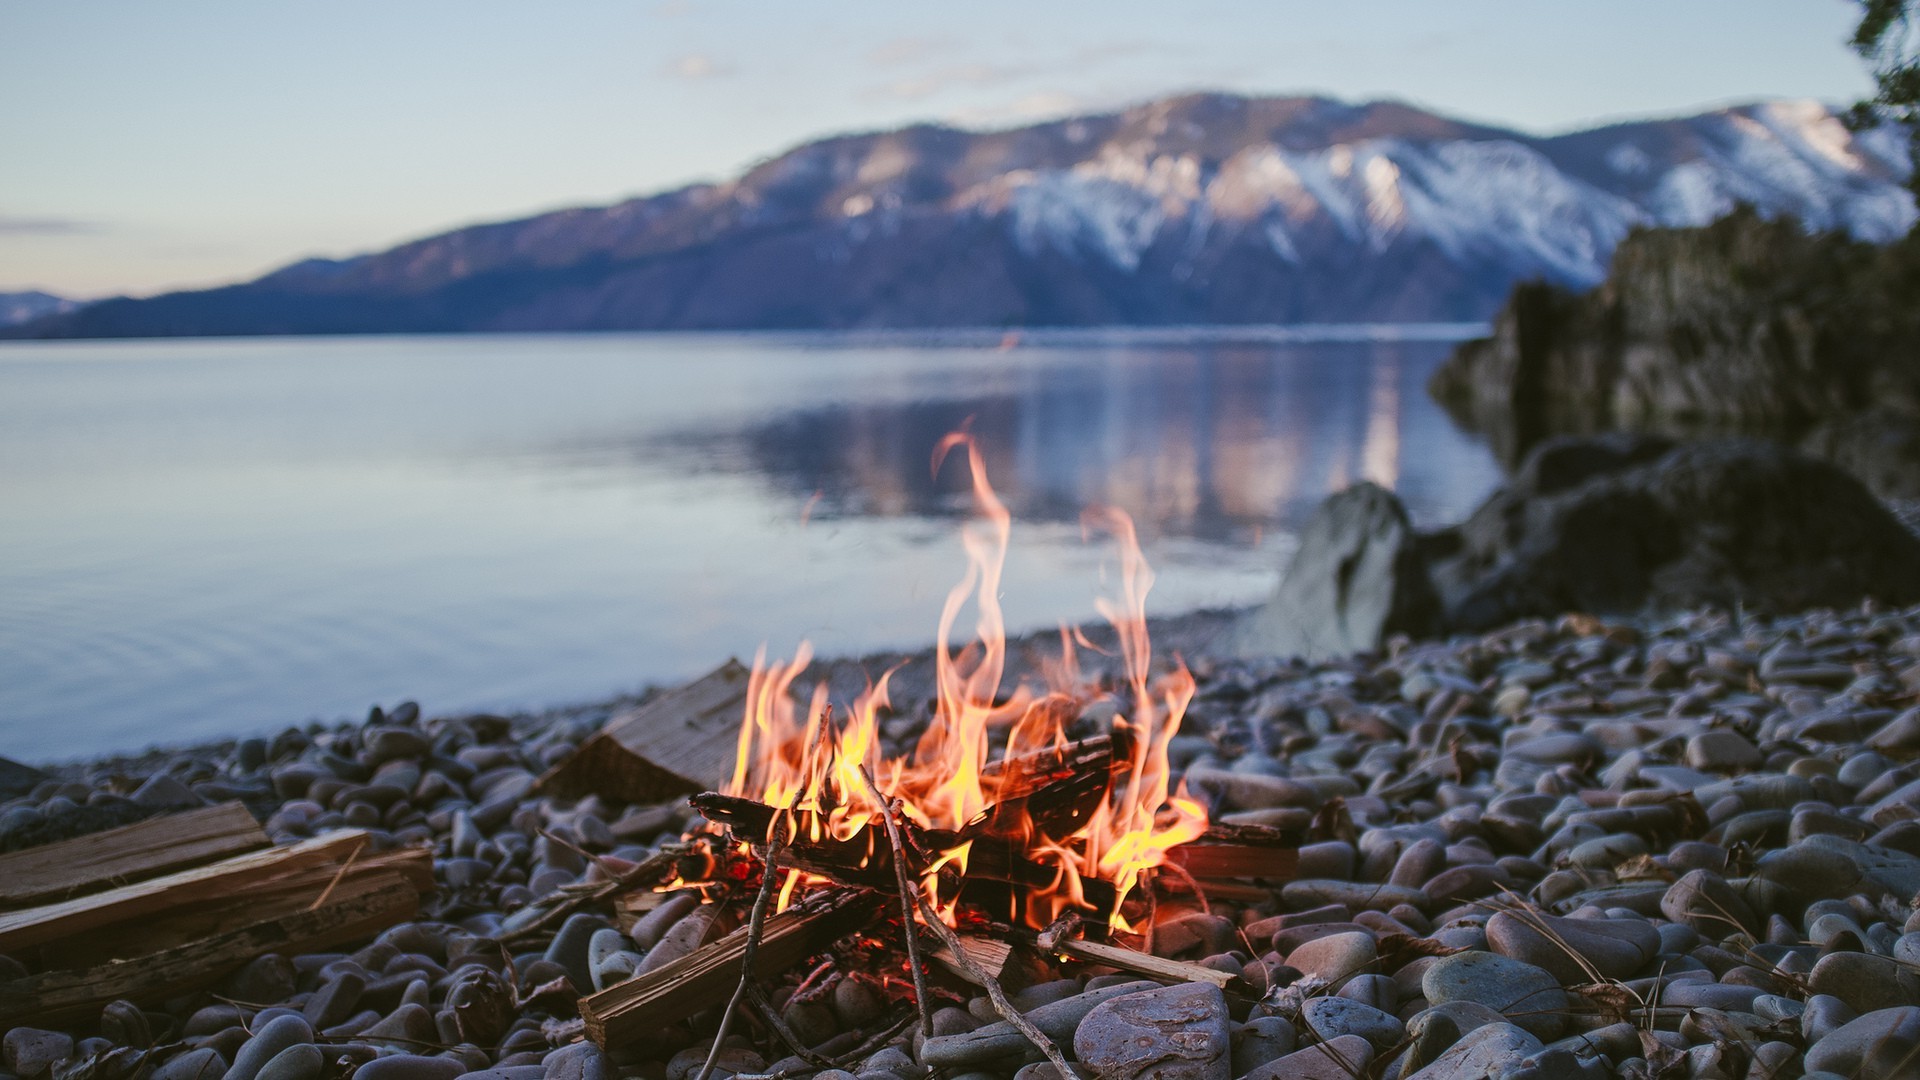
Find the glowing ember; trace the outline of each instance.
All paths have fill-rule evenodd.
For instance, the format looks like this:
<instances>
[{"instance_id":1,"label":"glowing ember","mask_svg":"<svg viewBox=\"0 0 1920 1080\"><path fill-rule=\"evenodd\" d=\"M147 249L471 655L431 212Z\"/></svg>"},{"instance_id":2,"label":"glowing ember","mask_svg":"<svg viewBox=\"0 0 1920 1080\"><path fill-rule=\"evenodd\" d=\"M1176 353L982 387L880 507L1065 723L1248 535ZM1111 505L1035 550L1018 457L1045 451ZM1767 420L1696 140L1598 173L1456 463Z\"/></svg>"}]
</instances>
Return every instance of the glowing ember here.
<instances>
[{"instance_id":1,"label":"glowing ember","mask_svg":"<svg viewBox=\"0 0 1920 1080\"><path fill-rule=\"evenodd\" d=\"M1162 680L1154 681L1143 602L1153 580L1128 517L1116 509L1088 515L1087 524L1113 534L1122 556L1121 597L1098 608L1117 631L1126 674L1127 711L1112 720L1114 753L1126 755L1098 779L1105 787L1085 812L1036 820L1023 797L1036 791L1032 762L1069 750L1068 727L1097 689L1082 678L1075 653L1077 635L1062 631L1062 655L1049 667L1047 689L1021 685L1002 696L1007 641L998 596L1011 527L1010 515L988 484L978 449L969 436L954 433L942 441L934 454L935 471L954 449L966 452L977 516L962 532L968 572L947 597L936 640L936 713L910 756L882 759L876 724L887 703L886 676L857 699L843 722L834 723L822 684L801 713L790 691L812 658L806 645L787 664L756 657L739 741L736 771L726 793L783 810L795 843L838 841L877 859L888 850L882 813L861 773L864 769L925 835L950 838L922 871L923 886L950 921L956 896L942 893L943 867L964 872L978 836L1012 843L1024 859L1052 869L1052 881L1021 896L1025 921L1041 927L1067 910L1092 910L1082 891L1086 878L1108 882L1121 901L1170 848L1194 839L1207 828L1205 810L1182 791L1170 792L1166 748L1179 726L1195 684L1182 664ZM958 651L952 647L952 629L969 599L975 606L974 640ZM989 761L990 732L1006 731L1006 751L999 761ZM782 885L779 904L786 906L804 876L795 870ZM1128 930L1116 899L1105 913L1115 930Z\"/></svg>"}]
</instances>

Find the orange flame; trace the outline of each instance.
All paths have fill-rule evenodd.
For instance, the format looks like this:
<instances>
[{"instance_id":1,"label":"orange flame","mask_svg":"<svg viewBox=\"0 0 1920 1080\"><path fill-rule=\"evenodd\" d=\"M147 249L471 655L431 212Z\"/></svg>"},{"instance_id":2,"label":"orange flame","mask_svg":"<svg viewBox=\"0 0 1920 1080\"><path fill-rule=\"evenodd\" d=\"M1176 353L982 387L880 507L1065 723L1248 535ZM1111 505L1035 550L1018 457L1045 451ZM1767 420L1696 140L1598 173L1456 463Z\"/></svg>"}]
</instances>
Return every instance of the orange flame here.
<instances>
[{"instance_id":1,"label":"orange flame","mask_svg":"<svg viewBox=\"0 0 1920 1080\"><path fill-rule=\"evenodd\" d=\"M1090 689L1080 670L1075 646L1091 647L1079 630L1061 629L1061 657L1045 666L1050 690L1044 694L1023 684L1001 693L1006 664L1005 622L998 598L1011 531L1011 515L988 483L977 443L964 432L943 438L932 457L935 473L953 450L965 450L977 516L961 530L969 567L944 603L935 650L935 713L910 756L882 760L877 732L891 671L854 701L844 723L833 724L824 686L816 686L805 714L797 713L792 688L812 658L805 644L787 664L755 656L730 794L753 798L806 822L810 840L863 841L869 855L885 848L883 813L864 781L862 770L922 829L964 833L1027 782L1016 762L1069 745L1068 726L1079 716ZM992 821L996 836L1021 842L1025 859L1055 868L1054 881L1027 897L1026 920L1041 926L1069 908L1088 908L1082 879L1110 882L1118 897L1108 915L1114 930L1129 930L1118 904L1173 847L1197 838L1207 826L1204 808L1182 789L1170 792L1167 750L1195 688L1183 663L1158 683L1153 678L1144 602L1153 580L1128 516L1112 509L1087 514L1086 524L1113 534L1121 555L1121 597L1097 605L1117 633L1126 678L1127 706L1111 722L1131 758L1117 764L1126 782L1103 793L1092 811L1068 836L1047 836L1029 819ZM938 897L939 870L949 863L964 872L972 842L961 841L936 855L922 881L948 918L956 897ZM953 648L953 627L970 600L975 610L974 638L962 649ZM1006 746L999 765L989 767L992 734L1004 729ZM784 908L794 890L798 874L787 880L779 901Z\"/></svg>"}]
</instances>

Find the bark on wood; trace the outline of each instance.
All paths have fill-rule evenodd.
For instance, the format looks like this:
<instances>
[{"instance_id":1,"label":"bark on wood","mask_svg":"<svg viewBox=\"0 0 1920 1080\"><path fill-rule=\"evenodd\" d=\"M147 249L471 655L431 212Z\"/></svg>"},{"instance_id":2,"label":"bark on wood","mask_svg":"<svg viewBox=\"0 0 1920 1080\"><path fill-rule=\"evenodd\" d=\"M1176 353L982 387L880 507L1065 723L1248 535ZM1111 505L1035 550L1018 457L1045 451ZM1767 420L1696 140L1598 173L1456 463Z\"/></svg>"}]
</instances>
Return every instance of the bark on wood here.
<instances>
[{"instance_id":1,"label":"bark on wood","mask_svg":"<svg viewBox=\"0 0 1920 1080\"><path fill-rule=\"evenodd\" d=\"M1297 866L1300 838L1296 832L1257 826L1228 826L1214 825L1195 841L1169 849L1168 859L1204 885L1207 880L1284 880L1292 877Z\"/></svg>"},{"instance_id":2,"label":"bark on wood","mask_svg":"<svg viewBox=\"0 0 1920 1080\"><path fill-rule=\"evenodd\" d=\"M0 985L0 1029L22 1024L57 1024L68 1020L97 1017L104 1004L122 998L138 1003L157 1002L210 984L266 952L287 955L316 951L361 940L416 916L420 889L403 873L388 870L365 876L340 888L320 907L249 922L224 932L129 960L118 960L87 968L48 972Z\"/></svg>"},{"instance_id":3,"label":"bark on wood","mask_svg":"<svg viewBox=\"0 0 1920 1080\"><path fill-rule=\"evenodd\" d=\"M589 1038L604 1048L613 1049L647 1037L661 1027L724 1003L740 981L749 931L744 928L655 970L582 999L580 1005ZM767 975L782 971L878 916L883 908L883 896L867 890L844 890L821 895L767 918L755 955L754 974Z\"/></svg>"},{"instance_id":4,"label":"bark on wood","mask_svg":"<svg viewBox=\"0 0 1920 1080\"><path fill-rule=\"evenodd\" d=\"M232 802L165 816L0 856L0 909L13 909L72 897L141 880L268 846L271 841L242 803Z\"/></svg>"},{"instance_id":5,"label":"bark on wood","mask_svg":"<svg viewBox=\"0 0 1920 1080\"><path fill-rule=\"evenodd\" d=\"M576 796L592 793L630 803L652 803L717 787L733 775L750 671L735 660L730 661L693 683L662 693L636 708L613 718L604 729L541 777L535 790L561 796Z\"/></svg>"}]
</instances>

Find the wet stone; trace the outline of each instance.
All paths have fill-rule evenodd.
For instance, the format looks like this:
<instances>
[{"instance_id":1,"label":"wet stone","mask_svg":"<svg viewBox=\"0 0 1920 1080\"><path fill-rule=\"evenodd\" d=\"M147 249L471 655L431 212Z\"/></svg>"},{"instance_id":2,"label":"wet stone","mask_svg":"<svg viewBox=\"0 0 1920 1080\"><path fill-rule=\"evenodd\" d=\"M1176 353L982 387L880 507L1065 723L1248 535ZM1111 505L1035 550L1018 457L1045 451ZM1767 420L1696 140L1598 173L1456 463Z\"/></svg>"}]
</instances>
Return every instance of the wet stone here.
<instances>
[{"instance_id":1,"label":"wet stone","mask_svg":"<svg viewBox=\"0 0 1920 1080\"><path fill-rule=\"evenodd\" d=\"M1492 1008L1539 1039L1554 1039L1563 1031L1569 999L1557 980L1542 968L1491 953L1467 952L1442 958L1426 970L1420 983L1427 1001L1436 1004L1466 1000Z\"/></svg>"}]
</instances>

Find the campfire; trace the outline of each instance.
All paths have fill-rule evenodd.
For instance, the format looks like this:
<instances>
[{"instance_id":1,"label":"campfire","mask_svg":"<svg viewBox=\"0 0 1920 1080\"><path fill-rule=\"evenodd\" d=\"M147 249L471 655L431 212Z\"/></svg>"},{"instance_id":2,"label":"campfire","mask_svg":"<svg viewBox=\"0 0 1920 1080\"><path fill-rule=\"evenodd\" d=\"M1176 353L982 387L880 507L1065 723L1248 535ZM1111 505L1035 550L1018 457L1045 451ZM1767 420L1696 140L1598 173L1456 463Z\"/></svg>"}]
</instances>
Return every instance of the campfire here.
<instances>
[{"instance_id":1,"label":"campfire","mask_svg":"<svg viewBox=\"0 0 1920 1080\"><path fill-rule=\"evenodd\" d=\"M655 878L652 897L696 895L712 929L735 928L666 964L582 1001L587 1033L607 1046L727 1002L714 1046L747 1007L804 1059L814 1054L781 1021L758 980L811 969L800 989L837 967L866 969L926 1033L945 979L986 989L1003 1014L1053 1058L1058 1050L1006 1003L1001 983L1020 964L1092 963L1165 981L1202 981L1245 993L1237 975L1151 955L1157 913L1206 906L1208 894L1245 895L1247 879L1284 877L1297 840L1278 829L1209 826L1205 807L1173 781L1167 752L1194 692L1194 679L1178 660L1156 673L1143 605L1153 580L1129 518L1115 509L1087 514L1085 527L1118 545L1118 597L1098 604L1115 637L1111 674L1090 675L1079 657L1090 641L1063 627L1058 655L1042 665L1042 679L1009 681L1008 645L999 596L1011 531L1011 516L988 482L979 449L968 434L953 434L938 444L932 466L960 456L968 469L974 514L963 530L966 573L947 597L938 627L931 714L910 752L887 755L880 732L891 711L888 671L848 704L830 701L824 679L800 699L811 658L805 646L788 662L757 657L742 691L730 780L689 800L706 822L675 848L624 876L623 887ZM956 645L956 625L971 606L972 638ZM641 918L658 900L631 905Z\"/></svg>"}]
</instances>

